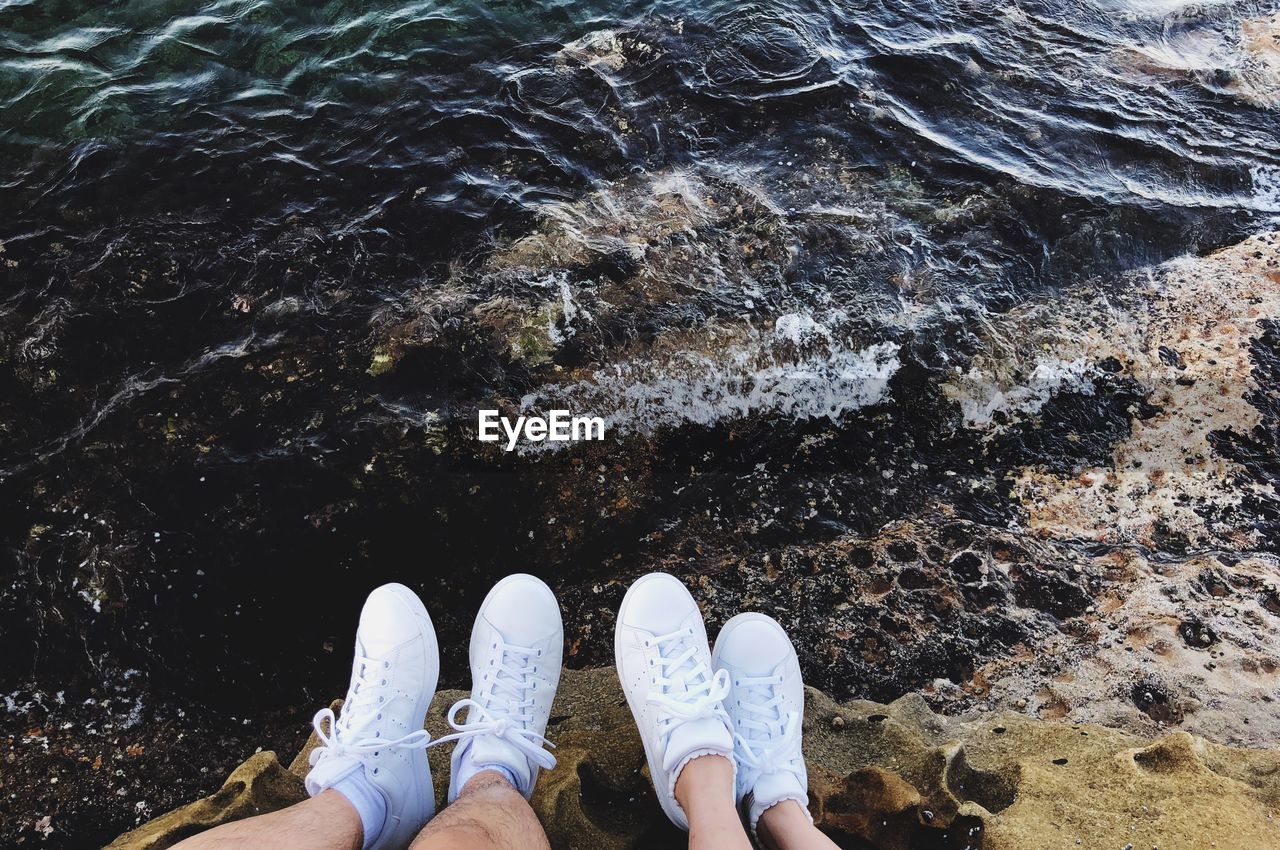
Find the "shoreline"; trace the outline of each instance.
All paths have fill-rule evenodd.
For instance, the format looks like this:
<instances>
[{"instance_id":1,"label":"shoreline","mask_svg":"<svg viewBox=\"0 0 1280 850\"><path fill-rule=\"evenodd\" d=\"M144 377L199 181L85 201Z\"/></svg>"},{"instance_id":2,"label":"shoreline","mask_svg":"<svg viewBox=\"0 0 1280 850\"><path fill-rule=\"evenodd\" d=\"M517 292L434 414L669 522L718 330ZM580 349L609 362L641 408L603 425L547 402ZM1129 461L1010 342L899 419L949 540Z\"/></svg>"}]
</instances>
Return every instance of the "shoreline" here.
<instances>
[{"instance_id":1,"label":"shoreline","mask_svg":"<svg viewBox=\"0 0 1280 850\"><path fill-rule=\"evenodd\" d=\"M793 513L783 525L765 505L804 506L836 481L865 480L830 462L843 450L818 424L797 439L778 471L747 472L749 511L719 515L699 509L699 482L675 503L666 502L670 471L652 464L651 438L635 437L627 455L598 454L560 469L539 512L561 530L589 530L603 518L625 523L658 503L675 516L624 559L607 554L582 575L549 576L565 610L568 664L577 668L610 664L606 637L627 579L643 568L669 571L689 580L713 630L739 609L768 610L794 634L808 679L841 699L854 695L885 700L913 693L944 716L1007 711L1045 721L1086 722L1149 737L1184 729L1220 744L1273 745L1280 739L1276 661L1280 656L1280 559L1274 551L1275 529L1262 507L1278 472L1262 452L1280 429L1267 398L1280 384L1280 237L1265 233L1204 257L1184 258L1128 276L1146 285L1094 285L1081 297L1107 300L1109 308L1059 310L1054 323L1033 307L1004 317L1033 364L1050 340L1065 360L1076 345L1086 365L1079 380L1032 398L1001 390L1024 405L971 424L957 454L934 448L941 470L883 455L862 475L882 479L881 468L899 475L872 503L840 498L868 529L804 532L812 517ZM56 729L19 695L5 715L9 764L22 760L17 776L59 776L52 810L35 797L15 807L0 834L56 845L61 836L135 822L215 787L222 775L260 744L290 752L312 707L290 702L295 714L236 719L222 706L168 703L124 675L89 705L50 702ZM325 642L326 670L311 670L312 688L338 691L347 653L345 635ZM423 593L445 639L462 631L468 605ZM904 507L888 495L898 481L937 495L937 503ZM849 427L866 446L858 427L893 429L893 409L876 409ZM978 354L953 391L971 394L986 358ZM443 640L445 670L462 670L459 641ZM211 762L203 771L182 759L195 746L207 747ZM77 729L91 725L111 735L77 741ZM605 477L609 498L591 503L597 477ZM299 612L289 610L274 627L283 631ZM877 527L877 509L897 509ZM151 732L127 724L136 712ZM976 411L999 408L987 395ZM336 636L347 624L335 622L324 628Z\"/></svg>"}]
</instances>

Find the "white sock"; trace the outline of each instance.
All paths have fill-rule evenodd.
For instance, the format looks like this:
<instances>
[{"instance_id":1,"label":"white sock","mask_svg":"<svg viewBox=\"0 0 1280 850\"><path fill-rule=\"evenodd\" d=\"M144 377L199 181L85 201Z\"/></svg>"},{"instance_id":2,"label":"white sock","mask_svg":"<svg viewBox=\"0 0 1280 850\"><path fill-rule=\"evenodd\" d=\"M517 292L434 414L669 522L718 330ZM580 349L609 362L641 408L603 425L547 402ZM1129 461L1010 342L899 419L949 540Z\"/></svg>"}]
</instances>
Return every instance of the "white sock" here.
<instances>
[{"instance_id":1,"label":"white sock","mask_svg":"<svg viewBox=\"0 0 1280 850\"><path fill-rule=\"evenodd\" d=\"M368 849L378 838L387 817L387 804L384 796L369 780L362 766L329 787L342 794L358 812L363 825L363 848Z\"/></svg>"},{"instance_id":2,"label":"white sock","mask_svg":"<svg viewBox=\"0 0 1280 850\"><path fill-rule=\"evenodd\" d=\"M456 787L460 790L475 776L482 771L491 770L500 773L514 788L519 789L519 785L511 770L500 764L477 764L470 758L468 753L468 757L464 757L460 762L456 771L457 777Z\"/></svg>"}]
</instances>

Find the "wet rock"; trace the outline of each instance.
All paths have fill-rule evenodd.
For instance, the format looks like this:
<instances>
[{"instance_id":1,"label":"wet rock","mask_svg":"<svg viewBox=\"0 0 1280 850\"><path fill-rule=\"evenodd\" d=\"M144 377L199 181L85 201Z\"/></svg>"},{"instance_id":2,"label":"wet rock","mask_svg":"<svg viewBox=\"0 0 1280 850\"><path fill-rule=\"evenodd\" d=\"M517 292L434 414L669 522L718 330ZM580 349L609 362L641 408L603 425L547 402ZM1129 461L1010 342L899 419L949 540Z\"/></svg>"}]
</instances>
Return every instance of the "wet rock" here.
<instances>
[{"instance_id":1,"label":"wet rock","mask_svg":"<svg viewBox=\"0 0 1280 850\"><path fill-rule=\"evenodd\" d=\"M1280 105L1280 14L1241 22L1241 32L1243 45L1247 55L1242 71L1234 84L1245 99L1260 106L1273 107Z\"/></svg>"},{"instance_id":2,"label":"wet rock","mask_svg":"<svg viewBox=\"0 0 1280 850\"><path fill-rule=\"evenodd\" d=\"M1031 527L1059 537L1084 532L1101 541L1172 542L1180 537L1189 546L1216 543L1232 547L1258 536L1241 504L1256 485L1241 483L1240 467L1214 448L1227 435L1245 435L1260 420L1258 407L1240 389L1249 386L1253 369L1249 351L1266 327L1261 322L1280 311L1279 259L1276 234L1263 234L1206 257L1192 257L1170 262L1120 294L1108 287L1094 292L1095 307L1054 305L1052 316L1031 303L1003 317L1008 324L993 340L1016 339L1023 354L1010 358L1004 350L998 363L981 353L965 376L949 386L971 425L998 429L988 412L996 407L1022 415L1039 413L1042 387L1053 384L1052 394L1070 389L1095 395L1108 393L1093 381L1099 359L1127 363L1123 374L1143 387L1142 404L1132 403L1124 433L1106 441L1097 462L1066 469L1027 468L1016 486L1017 498L1029 507ZM1002 375L1019 368L1031 377L1011 384Z\"/></svg>"},{"instance_id":3,"label":"wet rock","mask_svg":"<svg viewBox=\"0 0 1280 850\"><path fill-rule=\"evenodd\" d=\"M1158 44L1126 47L1116 50L1113 59L1121 69L1161 78L1176 77L1191 80L1213 91L1227 92L1247 103L1264 108L1280 105L1280 15L1240 20L1214 21L1212 12L1205 9L1191 15L1192 20L1201 16L1208 18L1199 25L1179 27L1175 33Z\"/></svg>"},{"instance_id":4,"label":"wet rock","mask_svg":"<svg viewBox=\"0 0 1280 850\"><path fill-rule=\"evenodd\" d=\"M1270 846L1280 840L1273 809L1280 790L1280 755L1273 751L1232 749L1180 732L1152 741L1101 728L1035 720L1009 713L947 717L934 714L918 696L905 697L887 706L863 701L840 704L811 688L806 693L805 746L810 778L811 810L819 827L842 845L886 849L980 846L989 850L1048 850L1065 846L1120 847L1137 834L1147 846L1212 845L1221 847ZM552 714L549 736L557 743L558 767L541 775L532 802L555 848L651 848L677 846L685 839L662 816L643 769L644 753L611 668L566 672ZM235 772L220 793L157 819L109 845L115 850L159 850L203 828L301 800L300 779L284 772L272 754L258 754ZM428 729L443 734L445 709L464 693L450 690L438 694L428 715ZM430 755L438 796L447 790L448 753L436 749ZM300 776L307 770L303 752L291 768Z\"/></svg>"}]
</instances>

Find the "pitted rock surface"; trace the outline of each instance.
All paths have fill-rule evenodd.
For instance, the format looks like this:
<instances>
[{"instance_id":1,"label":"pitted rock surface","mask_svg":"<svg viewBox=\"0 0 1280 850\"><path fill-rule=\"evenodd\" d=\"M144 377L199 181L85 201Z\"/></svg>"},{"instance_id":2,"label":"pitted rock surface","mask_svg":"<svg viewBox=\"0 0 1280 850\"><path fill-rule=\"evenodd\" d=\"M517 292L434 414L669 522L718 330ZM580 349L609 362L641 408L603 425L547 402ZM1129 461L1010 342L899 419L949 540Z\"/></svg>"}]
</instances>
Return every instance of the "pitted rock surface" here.
<instances>
[{"instance_id":1,"label":"pitted rock surface","mask_svg":"<svg viewBox=\"0 0 1280 850\"><path fill-rule=\"evenodd\" d=\"M968 847L989 850L1060 850L1065 847L1256 848L1280 845L1280 753L1220 746L1181 731L1150 740L1092 725L1036 720L1006 712L937 716L917 695L884 705L866 701L839 703L811 687L806 693L805 750L809 769L812 812L818 825L844 847L879 850ZM613 669L599 668L564 673L548 735L557 745L558 767L541 775L532 802L555 848L621 850L683 846L683 835L665 821L650 787L642 748ZM271 753L255 754L211 797L178 810L117 839L110 850L160 850L203 828L298 802L313 737L286 772ZM444 714L463 692L443 691L434 699L426 724L437 736L446 732ZM448 786L448 752L436 748L430 756L439 804Z\"/></svg>"}]
</instances>

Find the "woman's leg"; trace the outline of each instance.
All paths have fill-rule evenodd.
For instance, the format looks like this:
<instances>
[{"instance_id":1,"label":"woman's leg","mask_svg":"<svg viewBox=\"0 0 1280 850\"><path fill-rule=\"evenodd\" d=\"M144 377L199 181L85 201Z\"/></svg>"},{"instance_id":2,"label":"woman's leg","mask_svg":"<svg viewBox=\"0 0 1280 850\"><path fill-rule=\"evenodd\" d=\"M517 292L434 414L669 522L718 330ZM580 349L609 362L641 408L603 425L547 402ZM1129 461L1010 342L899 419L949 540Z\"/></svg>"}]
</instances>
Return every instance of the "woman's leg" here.
<instances>
[{"instance_id":1,"label":"woman's leg","mask_svg":"<svg viewBox=\"0 0 1280 850\"><path fill-rule=\"evenodd\" d=\"M733 732L722 700L729 689L727 674L715 673L700 610L683 583L671 576L655 572L636 581L624 597L615 628L616 661L619 677L645 746L651 778L661 807L673 824L690 831L690 847L700 850L746 850L750 847L735 807Z\"/></svg>"},{"instance_id":2,"label":"woman's leg","mask_svg":"<svg viewBox=\"0 0 1280 850\"><path fill-rule=\"evenodd\" d=\"M770 850L828 850L836 846L812 825L807 809L807 773L802 751L804 691L797 655L783 628L773 619L759 613L743 613L726 623L717 639L713 655L713 667L728 672L731 686L725 702L736 729L734 757L737 761L740 803L751 827Z\"/></svg>"},{"instance_id":3,"label":"woman's leg","mask_svg":"<svg viewBox=\"0 0 1280 850\"><path fill-rule=\"evenodd\" d=\"M757 821L757 834L764 846L770 850L837 850L837 845L814 825L802 806L795 800L785 800L766 810Z\"/></svg>"},{"instance_id":4,"label":"woman's leg","mask_svg":"<svg viewBox=\"0 0 1280 850\"><path fill-rule=\"evenodd\" d=\"M686 765L679 775L675 789L676 798L687 816L689 824L689 850L750 850L750 845L735 803L734 768L729 760L721 756L708 755L695 758Z\"/></svg>"}]
</instances>

